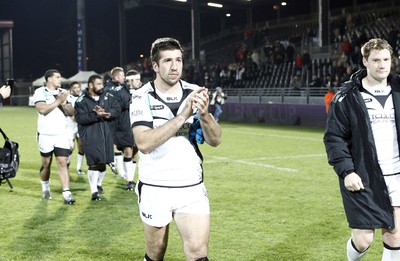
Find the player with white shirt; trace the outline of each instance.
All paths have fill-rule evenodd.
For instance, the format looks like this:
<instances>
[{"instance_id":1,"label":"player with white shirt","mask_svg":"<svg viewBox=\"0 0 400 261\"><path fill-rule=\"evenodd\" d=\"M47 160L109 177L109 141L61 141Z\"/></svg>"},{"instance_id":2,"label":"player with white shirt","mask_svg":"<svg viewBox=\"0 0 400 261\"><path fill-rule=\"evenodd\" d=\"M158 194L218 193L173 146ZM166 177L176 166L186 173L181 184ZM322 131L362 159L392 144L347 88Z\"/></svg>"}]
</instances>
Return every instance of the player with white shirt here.
<instances>
[{"instance_id":1,"label":"player with white shirt","mask_svg":"<svg viewBox=\"0 0 400 261\"><path fill-rule=\"evenodd\" d=\"M221 128L208 111L209 98L207 89L181 80L183 65L183 51L178 40L171 38L159 38L152 44L151 51L152 68L156 74L155 80L144 85L137 94L133 95L130 112L135 142L139 150L139 180L136 188L141 216L143 222L146 242L146 248L145 261L162 260L166 251L168 240L169 223L174 220L184 245L184 250L187 260L208 261L208 244L210 233L210 213L208 197L203 181L202 157L195 140L190 137L194 126L201 127L206 142L212 146L219 146L221 139ZM202 137L197 137L200 142Z\"/></svg>"},{"instance_id":2,"label":"player with white shirt","mask_svg":"<svg viewBox=\"0 0 400 261\"><path fill-rule=\"evenodd\" d=\"M71 154L68 159L68 166L70 165L72 153L75 148L75 139L78 146L77 160L76 169L78 175L82 175L86 174L82 170L82 166L83 162L84 154L83 146L82 146L78 131L78 125L75 120L73 115L66 116L67 126L67 132L70 138L70 142ZM74 108L76 99L78 99L82 92L80 83L76 81L70 82L70 86L69 93L67 100L67 104L68 102Z\"/></svg>"},{"instance_id":3,"label":"player with white shirt","mask_svg":"<svg viewBox=\"0 0 400 261\"><path fill-rule=\"evenodd\" d=\"M63 199L65 203L74 205L75 201L69 189L70 180L67 165L67 161L70 154L70 144L66 128L66 124L65 115L72 115L73 109L71 105L67 103L68 92L61 89L61 75L56 69L52 69L45 72L46 86L40 87L36 89L33 95L35 107L38 112L37 139L42 160L42 165L40 169L40 177L42 185L42 199L51 199L50 188L50 171L54 153L56 160L58 172L61 182Z\"/></svg>"},{"instance_id":4,"label":"player with white shirt","mask_svg":"<svg viewBox=\"0 0 400 261\"><path fill-rule=\"evenodd\" d=\"M347 242L347 260L360 260L366 254L374 239L376 229L382 229L383 248L382 261L400 260L400 156L399 152L400 140L400 77L391 73L391 59L393 52L392 47L383 39L376 38L370 40L362 46L363 64L366 68L357 72L351 76L350 81L344 83L333 99L328 111L324 139L329 162L333 167L338 176L345 212L349 226L352 230L352 236Z\"/></svg>"}]
</instances>

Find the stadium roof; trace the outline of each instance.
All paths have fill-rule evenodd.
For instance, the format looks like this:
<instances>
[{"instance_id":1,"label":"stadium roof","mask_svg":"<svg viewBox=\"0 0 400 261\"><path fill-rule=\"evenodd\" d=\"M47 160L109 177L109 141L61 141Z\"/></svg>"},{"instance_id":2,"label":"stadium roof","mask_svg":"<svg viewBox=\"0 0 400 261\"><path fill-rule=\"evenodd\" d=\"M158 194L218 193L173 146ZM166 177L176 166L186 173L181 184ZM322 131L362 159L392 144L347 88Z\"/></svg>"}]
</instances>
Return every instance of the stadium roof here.
<instances>
[{"instance_id":1,"label":"stadium roof","mask_svg":"<svg viewBox=\"0 0 400 261\"><path fill-rule=\"evenodd\" d=\"M254 7L266 7L270 6L271 7L280 1L274 0L207 0L209 1L198 0L198 4L202 11L207 10L216 10L213 8L208 6L207 3L211 2L221 4L225 10L230 9L239 9L251 6ZM173 8L180 9L190 9L191 7L192 0L188 0L184 2L177 0L124 0L125 7L130 8L142 6L153 6Z\"/></svg>"}]
</instances>

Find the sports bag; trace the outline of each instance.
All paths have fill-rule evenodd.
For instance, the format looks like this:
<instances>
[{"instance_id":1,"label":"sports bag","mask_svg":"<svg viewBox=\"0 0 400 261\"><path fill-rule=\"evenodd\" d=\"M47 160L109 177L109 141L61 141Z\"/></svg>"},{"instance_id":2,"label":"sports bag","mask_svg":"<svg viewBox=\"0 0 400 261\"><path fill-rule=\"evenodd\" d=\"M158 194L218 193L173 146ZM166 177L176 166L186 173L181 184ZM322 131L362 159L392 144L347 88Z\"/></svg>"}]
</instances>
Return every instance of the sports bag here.
<instances>
[{"instance_id":1,"label":"sports bag","mask_svg":"<svg viewBox=\"0 0 400 261\"><path fill-rule=\"evenodd\" d=\"M19 154L18 150L19 146L18 143L10 140L1 128L0 127L0 131L5 141L3 148L0 148L0 185L4 183L4 179L7 182L12 190L12 186L8 179L10 178L14 178L16 175L18 170L19 164Z\"/></svg>"}]
</instances>

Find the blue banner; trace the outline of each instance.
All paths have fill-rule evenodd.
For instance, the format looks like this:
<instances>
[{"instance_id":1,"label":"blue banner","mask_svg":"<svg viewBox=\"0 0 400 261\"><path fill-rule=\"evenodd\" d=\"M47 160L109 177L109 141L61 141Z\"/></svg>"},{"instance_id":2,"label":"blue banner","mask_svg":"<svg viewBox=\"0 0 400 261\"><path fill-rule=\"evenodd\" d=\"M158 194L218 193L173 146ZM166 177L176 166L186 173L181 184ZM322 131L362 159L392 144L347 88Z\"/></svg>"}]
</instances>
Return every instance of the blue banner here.
<instances>
[{"instance_id":1,"label":"blue banner","mask_svg":"<svg viewBox=\"0 0 400 261\"><path fill-rule=\"evenodd\" d=\"M85 70L84 66L85 60L84 48L83 33L83 21L82 19L78 19L77 22L77 53L78 71L83 71Z\"/></svg>"}]
</instances>

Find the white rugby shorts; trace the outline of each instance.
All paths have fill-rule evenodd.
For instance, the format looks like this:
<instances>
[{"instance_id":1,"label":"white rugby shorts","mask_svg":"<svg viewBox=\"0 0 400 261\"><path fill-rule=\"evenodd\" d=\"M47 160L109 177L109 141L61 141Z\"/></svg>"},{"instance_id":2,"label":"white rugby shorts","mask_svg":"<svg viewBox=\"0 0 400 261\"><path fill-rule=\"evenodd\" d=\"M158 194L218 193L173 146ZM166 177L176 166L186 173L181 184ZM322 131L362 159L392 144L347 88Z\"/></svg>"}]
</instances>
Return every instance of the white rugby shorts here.
<instances>
[{"instance_id":1,"label":"white rugby shorts","mask_svg":"<svg viewBox=\"0 0 400 261\"><path fill-rule=\"evenodd\" d=\"M206 189L203 183L197 185L188 187L178 188L174 188L150 186L145 184L141 187L140 196L138 190L138 186L136 186L136 192L138 195L138 202L140 215L143 222L151 226L158 227L163 227L169 224L172 220L173 213L204 214L210 214L210 210L209 201Z\"/></svg>"},{"instance_id":2,"label":"white rugby shorts","mask_svg":"<svg viewBox=\"0 0 400 261\"><path fill-rule=\"evenodd\" d=\"M52 135L38 134L38 139L39 151L42 153L48 153L54 151L54 148L58 148L70 150L70 139L68 138L68 134L64 133L66 134Z\"/></svg>"},{"instance_id":3,"label":"white rugby shorts","mask_svg":"<svg viewBox=\"0 0 400 261\"><path fill-rule=\"evenodd\" d=\"M400 206L400 174L396 174L398 175L392 175L384 176L387 188L388 188L389 196L391 203L392 206Z\"/></svg>"},{"instance_id":4,"label":"white rugby shorts","mask_svg":"<svg viewBox=\"0 0 400 261\"><path fill-rule=\"evenodd\" d=\"M72 125L68 125L67 123L67 131L70 141L70 147L72 150L75 146L75 139L78 138L79 138L78 129L78 128L76 124Z\"/></svg>"}]
</instances>

